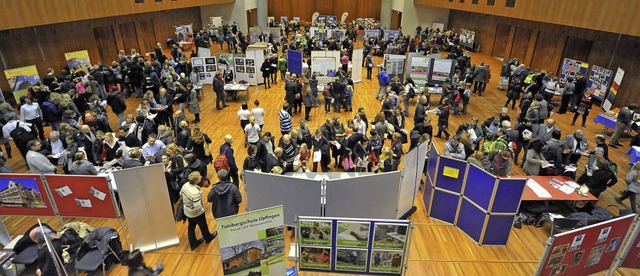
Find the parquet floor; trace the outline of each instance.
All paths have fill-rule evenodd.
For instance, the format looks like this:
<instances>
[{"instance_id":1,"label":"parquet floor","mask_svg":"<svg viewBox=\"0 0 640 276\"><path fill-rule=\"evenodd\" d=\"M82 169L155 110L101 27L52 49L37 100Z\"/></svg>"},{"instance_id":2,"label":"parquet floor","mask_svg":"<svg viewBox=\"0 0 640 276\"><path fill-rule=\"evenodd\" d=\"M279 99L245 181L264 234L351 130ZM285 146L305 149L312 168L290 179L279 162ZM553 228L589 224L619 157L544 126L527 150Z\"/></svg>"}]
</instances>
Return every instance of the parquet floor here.
<instances>
[{"instance_id":1,"label":"parquet floor","mask_svg":"<svg viewBox=\"0 0 640 276\"><path fill-rule=\"evenodd\" d=\"M412 276L425 275L531 275L535 270L549 232L548 226L540 228L526 226L513 230L507 247L489 247L479 246L453 226L426 217L420 194L416 200L417 211L411 219L415 224L407 274ZM210 85L204 88L204 98L200 103L203 130L212 138L215 148L222 143L225 134L233 135L237 163L241 165L247 153L242 144L243 135L236 113L243 101L251 103L258 98L266 111L264 131L279 134L277 113L284 102L284 81L267 89L263 86L251 87L248 93L241 93L238 100L230 102L230 107L220 111L215 110L215 96ZM181 239L179 246L145 254L146 263L150 265L161 262L165 265L164 275L222 275L218 239L208 245L204 244L194 251L190 251L187 239L187 224L176 223L176 229ZM474 115L483 120L499 112L506 99L504 92L497 90L501 62L489 56L472 53L472 63L484 62L490 64L493 77L487 87L487 92L481 97L472 94L468 115L451 116L450 131L454 131L460 123L470 121ZM353 108L363 107L371 120L380 109L380 104L374 97L378 85L375 77L371 80L365 80L355 85ZM3 220L12 235L20 234L37 221L35 217L2 216ZM618 206L612 198L626 186L621 178L618 184L604 193L599 204L608 208L616 214ZM624 155L625 149L610 149L610 156L620 167L619 177L623 178L627 171L628 157ZM559 115L552 115L565 136L579 128L570 125L572 114ZM591 145L595 145L594 138L597 130L602 129L591 120L599 113L597 107L592 110L585 131ZM312 110L310 126L314 131L329 115L324 113L322 106ZM120 229L116 219L78 219L96 227L108 226ZM24 162L18 154L8 162L15 172L27 172ZM116 266L109 271L108 275L126 275L126 267ZM355 114L341 112L329 116L339 116L344 123ZM211 230L216 227L208 204L206 214ZM127 104L132 114L140 100L128 99ZM638 271L619 269L618 275L640 275ZM42 218L54 227L60 226L60 222L55 218ZM444 140L436 138L434 142L439 149L443 149ZM293 232L287 232L286 244L287 252L289 242L293 240ZM116 126L116 116L110 113L111 126ZM294 126L298 125L301 115L295 115ZM407 120L407 130L413 127L412 120ZM322 275L325 273L299 273L303 275ZM513 175L524 175L518 167ZM620 141L626 145L630 138L625 138ZM375 57L377 65L381 63L381 57ZM515 111L509 110L511 117L515 119ZM431 101L437 101L440 96L434 96ZM410 108L413 113L415 105L413 101ZM294 266L294 262L288 261L287 266ZM208 173L214 173L211 165ZM437 118L431 114L434 123ZM189 114L189 120L193 119L193 115Z\"/></svg>"}]
</instances>

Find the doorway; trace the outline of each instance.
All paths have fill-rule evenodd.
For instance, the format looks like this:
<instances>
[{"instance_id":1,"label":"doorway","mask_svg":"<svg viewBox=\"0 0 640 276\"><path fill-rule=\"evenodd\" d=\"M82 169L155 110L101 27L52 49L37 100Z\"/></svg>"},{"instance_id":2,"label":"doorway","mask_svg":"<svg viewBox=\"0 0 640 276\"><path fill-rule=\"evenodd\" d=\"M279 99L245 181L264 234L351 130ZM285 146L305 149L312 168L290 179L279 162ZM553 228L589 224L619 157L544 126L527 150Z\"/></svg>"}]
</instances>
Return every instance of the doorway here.
<instances>
[{"instance_id":1,"label":"doorway","mask_svg":"<svg viewBox=\"0 0 640 276\"><path fill-rule=\"evenodd\" d=\"M508 41L510 33L511 26L503 24L497 24L496 35L492 52L492 56L498 58L504 58L507 48Z\"/></svg>"},{"instance_id":2,"label":"doorway","mask_svg":"<svg viewBox=\"0 0 640 276\"><path fill-rule=\"evenodd\" d=\"M402 12L393 10L391 16L390 29L392 30L396 30L400 29L402 20Z\"/></svg>"},{"instance_id":3,"label":"doorway","mask_svg":"<svg viewBox=\"0 0 640 276\"><path fill-rule=\"evenodd\" d=\"M117 60L118 48L116 44L114 32L112 26L107 26L94 28L93 31L100 58L103 62L103 63L114 60Z\"/></svg>"},{"instance_id":4,"label":"doorway","mask_svg":"<svg viewBox=\"0 0 640 276\"><path fill-rule=\"evenodd\" d=\"M120 34L121 32L121 38L123 42L123 46L126 53L129 53L130 49L134 49L139 53L144 54L140 46L138 39L135 22L128 22L119 24Z\"/></svg>"},{"instance_id":5,"label":"doorway","mask_svg":"<svg viewBox=\"0 0 640 276\"><path fill-rule=\"evenodd\" d=\"M255 8L246 11L247 25L249 27L253 27L258 26L258 19L257 8Z\"/></svg>"}]
</instances>

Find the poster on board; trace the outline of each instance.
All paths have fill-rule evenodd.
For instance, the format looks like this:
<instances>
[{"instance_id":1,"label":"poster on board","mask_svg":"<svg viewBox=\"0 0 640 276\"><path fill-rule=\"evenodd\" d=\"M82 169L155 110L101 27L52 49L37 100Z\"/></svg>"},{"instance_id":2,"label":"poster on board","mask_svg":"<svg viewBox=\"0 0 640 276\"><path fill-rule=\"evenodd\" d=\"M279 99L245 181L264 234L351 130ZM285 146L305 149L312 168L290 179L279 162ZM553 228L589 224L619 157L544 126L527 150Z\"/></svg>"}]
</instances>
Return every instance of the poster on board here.
<instances>
[{"instance_id":1,"label":"poster on board","mask_svg":"<svg viewBox=\"0 0 640 276\"><path fill-rule=\"evenodd\" d=\"M268 26L270 27L274 27L275 25L275 17L271 16L267 18L268 20Z\"/></svg>"},{"instance_id":2,"label":"poster on board","mask_svg":"<svg viewBox=\"0 0 640 276\"><path fill-rule=\"evenodd\" d=\"M83 72L88 73L91 66L91 64L89 54L87 50L80 50L82 51L77 51L73 52L65 53L65 59L69 68L75 68L80 71L85 71Z\"/></svg>"},{"instance_id":3,"label":"poster on board","mask_svg":"<svg viewBox=\"0 0 640 276\"><path fill-rule=\"evenodd\" d=\"M317 76L322 77L327 76L331 76L335 75L336 69L336 59L333 57L313 57L312 62L312 73L316 73Z\"/></svg>"},{"instance_id":4,"label":"poster on board","mask_svg":"<svg viewBox=\"0 0 640 276\"><path fill-rule=\"evenodd\" d=\"M576 74L580 72L583 76L587 76L587 72L589 65L588 63L576 60L565 58L563 63L562 68L560 75L559 82L563 84L566 83L566 79L570 76L577 80Z\"/></svg>"},{"instance_id":5,"label":"poster on board","mask_svg":"<svg viewBox=\"0 0 640 276\"><path fill-rule=\"evenodd\" d=\"M410 222L398 220L391 221L347 218L311 217L299 217L298 237L300 237L298 248L300 257L299 264L300 271L311 271L368 274L401 275L405 261Z\"/></svg>"},{"instance_id":6,"label":"poster on board","mask_svg":"<svg viewBox=\"0 0 640 276\"><path fill-rule=\"evenodd\" d=\"M587 83L587 88L592 90L592 95L602 101L611 82L613 71L596 65L593 65L590 72Z\"/></svg>"},{"instance_id":7,"label":"poster on board","mask_svg":"<svg viewBox=\"0 0 640 276\"><path fill-rule=\"evenodd\" d=\"M222 17L210 17L210 24L215 27L221 27L223 25L223 21Z\"/></svg>"},{"instance_id":8,"label":"poster on board","mask_svg":"<svg viewBox=\"0 0 640 276\"><path fill-rule=\"evenodd\" d=\"M400 55L384 54L384 67L391 78L396 75L401 83L404 81L405 67L405 63L406 55Z\"/></svg>"},{"instance_id":9,"label":"poster on board","mask_svg":"<svg viewBox=\"0 0 640 276\"><path fill-rule=\"evenodd\" d=\"M245 82L250 85L257 85L256 69L255 64L255 60L253 59L239 57L235 57L235 66L236 72L235 77L237 83Z\"/></svg>"},{"instance_id":10,"label":"poster on board","mask_svg":"<svg viewBox=\"0 0 640 276\"><path fill-rule=\"evenodd\" d=\"M602 105L602 108L606 111L610 111L619 90L619 87L625 73L624 69L618 68L616 74L608 92Z\"/></svg>"},{"instance_id":11,"label":"poster on board","mask_svg":"<svg viewBox=\"0 0 640 276\"><path fill-rule=\"evenodd\" d=\"M460 41L459 43L465 47L473 49L474 46L475 32L470 30L462 29L461 28L459 37Z\"/></svg>"},{"instance_id":12,"label":"poster on board","mask_svg":"<svg viewBox=\"0 0 640 276\"><path fill-rule=\"evenodd\" d=\"M189 24L187 25L176 26L175 35L176 33L177 38L177 42L186 42L191 41L191 38L193 34L193 24Z\"/></svg>"},{"instance_id":13,"label":"poster on board","mask_svg":"<svg viewBox=\"0 0 640 276\"><path fill-rule=\"evenodd\" d=\"M283 205L275 207L258 210L227 217L216 219L221 256L224 275L285 275L286 263L284 252L284 228Z\"/></svg>"},{"instance_id":14,"label":"poster on board","mask_svg":"<svg viewBox=\"0 0 640 276\"><path fill-rule=\"evenodd\" d=\"M432 23L431 28L435 30L437 30L444 31L444 27L445 27L444 23L434 23L436 22Z\"/></svg>"},{"instance_id":15,"label":"poster on board","mask_svg":"<svg viewBox=\"0 0 640 276\"><path fill-rule=\"evenodd\" d=\"M3 174L0 178L0 215L23 215L46 216L54 216L53 208L48 195L39 175Z\"/></svg>"},{"instance_id":16,"label":"poster on board","mask_svg":"<svg viewBox=\"0 0 640 276\"><path fill-rule=\"evenodd\" d=\"M280 22L284 24L286 24L290 21L288 21L288 17L286 16L281 16L280 18Z\"/></svg>"},{"instance_id":17,"label":"poster on board","mask_svg":"<svg viewBox=\"0 0 640 276\"><path fill-rule=\"evenodd\" d=\"M454 61L447 59L434 59L431 68L431 73L429 79L429 83L438 84L445 82L447 78L451 78L453 74L454 66Z\"/></svg>"},{"instance_id":18,"label":"poster on board","mask_svg":"<svg viewBox=\"0 0 640 276\"><path fill-rule=\"evenodd\" d=\"M416 85L421 88L425 87L428 81L428 75L430 67L430 60L431 60L429 56L420 55L418 56L411 56L409 62L408 68L409 72L409 75Z\"/></svg>"},{"instance_id":19,"label":"poster on board","mask_svg":"<svg viewBox=\"0 0 640 276\"><path fill-rule=\"evenodd\" d=\"M35 65L30 65L32 66L27 66L13 69L5 70L4 72L12 91L17 103L21 97L26 95L29 88L39 82L40 80L37 69Z\"/></svg>"},{"instance_id":20,"label":"poster on board","mask_svg":"<svg viewBox=\"0 0 640 276\"><path fill-rule=\"evenodd\" d=\"M216 57L192 57L191 61L193 69L198 75L198 81L203 84L213 84L213 80L218 69L216 63Z\"/></svg>"},{"instance_id":21,"label":"poster on board","mask_svg":"<svg viewBox=\"0 0 640 276\"><path fill-rule=\"evenodd\" d=\"M113 199L110 192L106 177L71 175L46 175L46 184L51 192L52 197L58 208L58 211L61 216L78 217L115 218L119 216L116 210Z\"/></svg>"}]
</instances>

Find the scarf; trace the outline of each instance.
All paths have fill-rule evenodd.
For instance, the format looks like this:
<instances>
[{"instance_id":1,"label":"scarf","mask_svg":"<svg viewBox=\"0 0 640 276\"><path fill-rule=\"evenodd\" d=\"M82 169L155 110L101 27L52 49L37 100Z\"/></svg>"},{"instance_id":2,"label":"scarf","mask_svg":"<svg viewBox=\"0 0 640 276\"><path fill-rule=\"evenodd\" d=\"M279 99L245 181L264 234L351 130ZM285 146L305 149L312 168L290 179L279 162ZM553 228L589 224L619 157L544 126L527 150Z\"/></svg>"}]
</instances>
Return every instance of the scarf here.
<instances>
[{"instance_id":1,"label":"scarf","mask_svg":"<svg viewBox=\"0 0 640 276\"><path fill-rule=\"evenodd\" d=\"M381 153L381 155L379 157L379 161L382 163L386 160L391 158L393 156L390 154Z\"/></svg>"}]
</instances>

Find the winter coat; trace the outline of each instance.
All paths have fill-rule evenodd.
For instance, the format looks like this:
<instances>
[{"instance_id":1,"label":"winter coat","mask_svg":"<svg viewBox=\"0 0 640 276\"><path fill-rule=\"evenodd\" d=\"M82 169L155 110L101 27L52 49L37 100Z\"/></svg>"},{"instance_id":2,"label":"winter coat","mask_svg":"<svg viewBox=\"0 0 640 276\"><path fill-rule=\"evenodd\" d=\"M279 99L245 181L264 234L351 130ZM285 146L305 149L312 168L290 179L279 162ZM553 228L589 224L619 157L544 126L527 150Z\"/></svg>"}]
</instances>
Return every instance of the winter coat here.
<instances>
[{"instance_id":1,"label":"winter coat","mask_svg":"<svg viewBox=\"0 0 640 276\"><path fill-rule=\"evenodd\" d=\"M228 181L223 181L214 185L208 195L208 202L212 203L212 211L213 215L216 219L237 214L239 209L239 205L242 201L242 196L237 187L232 183Z\"/></svg>"}]
</instances>

